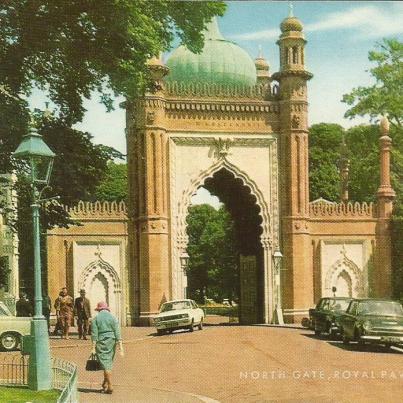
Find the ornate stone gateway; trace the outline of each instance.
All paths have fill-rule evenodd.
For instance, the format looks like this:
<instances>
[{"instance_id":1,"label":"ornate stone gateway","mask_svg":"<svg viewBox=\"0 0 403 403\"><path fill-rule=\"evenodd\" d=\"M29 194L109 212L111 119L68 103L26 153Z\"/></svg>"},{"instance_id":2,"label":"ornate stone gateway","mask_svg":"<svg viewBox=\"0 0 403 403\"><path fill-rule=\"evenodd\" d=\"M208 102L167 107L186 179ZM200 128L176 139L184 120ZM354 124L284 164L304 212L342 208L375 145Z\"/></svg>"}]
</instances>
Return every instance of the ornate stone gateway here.
<instances>
[{"instance_id":1,"label":"ornate stone gateway","mask_svg":"<svg viewBox=\"0 0 403 403\"><path fill-rule=\"evenodd\" d=\"M305 314L316 300L335 286L345 295L391 295L389 220L394 196L388 177L390 138L385 134L381 139L382 179L376 210L372 205L348 203L347 192L343 192L343 203L309 202L307 95L307 81L313 76L305 68L305 41L301 22L291 15L280 24L281 34L278 41L280 53L280 71L270 76L268 64L261 54L254 62L246 52L220 35L216 20L212 21L205 33L205 45L201 54L194 54L182 46L173 52L165 65L155 57L149 63L155 90L141 98L133 98L127 102L127 142L129 174L128 236L130 292L130 315L136 324L150 324L161 303L169 299L185 297L186 279L182 263L188 243L186 220L191 198L202 185L223 201L234 219L242 249L239 254L256 258L256 287L252 286L251 263L243 259L244 278L249 288L244 288L240 305L250 309L243 317L248 322L272 322L275 307L284 308L285 320L292 321ZM274 277L272 259L274 250L280 250L284 257L281 269Z\"/></svg>"},{"instance_id":2,"label":"ornate stone gateway","mask_svg":"<svg viewBox=\"0 0 403 403\"><path fill-rule=\"evenodd\" d=\"M65 284L76 297L80 287L88 288L94 299L106 299L124 324L150 324L161 303L169 299L185 297L187 281L183 265L188 242L186 218L192 197L202 185L223 202L233 218L241 262L241 319L244 323L271 322L284 315L285 322L299 321L320 297L332 295L336 286L338 296L391 297L391 263L390 220L394 195L390 182L389 156L391 143L386 119L382 121L380 143L380 182L376 204L348 202L348 188L343 187L340 204L320 199L309 203L307 95L307 82L312 76L305 68L305 42L301 21L290 15L280 25L281 33L278 42L280 52L280 71L270 75L267 61L260 55L254 62L245 51L222 37L214 20L207 29L204 48L200 54L193 54L182 46L173 52L165 65L158 59L149 60L150 70L155 83L155 91L127 102L127 141L129 176L129 206L113 203L81 203L68 210L72 217L82 222L84 227L56 228L48 232L48 278L50 294L53 300ZM275 251L283 254L281 267L273 267L273 255ZM340 170L343 183L347 184L348 164Z\"/></svg>"}]
</instances>

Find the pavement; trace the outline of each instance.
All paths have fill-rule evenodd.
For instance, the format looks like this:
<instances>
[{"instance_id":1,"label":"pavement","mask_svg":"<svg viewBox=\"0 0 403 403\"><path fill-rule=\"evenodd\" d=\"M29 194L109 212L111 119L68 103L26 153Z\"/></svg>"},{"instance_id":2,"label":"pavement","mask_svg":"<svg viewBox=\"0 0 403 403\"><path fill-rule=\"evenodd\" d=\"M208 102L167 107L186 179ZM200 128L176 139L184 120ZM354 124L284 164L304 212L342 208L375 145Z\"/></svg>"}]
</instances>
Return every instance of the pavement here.
<instances>
[{"instance_id":1,"label":"pavement","mask_svg":"<svg viewBox=\"0 0 403 403\"><path fill-rule=\"evenodd\" d=\"M78 363L80 402L105 402L184 403L191 402L252 403L256 402L285 403L379 403L401 403L403 386L403 350L395 348L389 351L379 346L368 346L363 350L353 343L348 346L343 345L341 341L315 337L312 332L297 326L276 327L259 325L255 326L242 326L219 322L219 318L214 318L215 325L206 326L201 332L176 331L172 335L156 336L154 328L123 328L123 337L125 348L125 357L117 356L114 364L113 375L114 392L111 396L100 393L102 372L86 372L84 367L91 350L91 341L77 340L76 336L69 340L51 339L53 355Z\"/></svg>"},{"instance_id":2,"label":"pavement","mask_svg":"<svg viewBox=\"0 0 403 403\"><path fill-rule=\"evenodd\" d=\"M50 336L52 356L62 357L78 364L79 378L78 386L80 403L104 402L123 403L190 403L220 403L215 400L205 396L187 392L182 392L163 388L149 387L144 384L137 385L121 382L119 374L112 373L114 390L111 395L103 393L100 385L103 379L102 372L89 372L85 371L85 363L91 351L91 340L78 340L78 334L75 328L71 328L70 338L67 341L57 336ZM130 344L142 342L156 337L155 331L151 328L146 327L140 328L123 328L122 333L124 341L125 351ZM117 355L116 359L124 360L125 359Z\"/></svg>"}]
</instances>

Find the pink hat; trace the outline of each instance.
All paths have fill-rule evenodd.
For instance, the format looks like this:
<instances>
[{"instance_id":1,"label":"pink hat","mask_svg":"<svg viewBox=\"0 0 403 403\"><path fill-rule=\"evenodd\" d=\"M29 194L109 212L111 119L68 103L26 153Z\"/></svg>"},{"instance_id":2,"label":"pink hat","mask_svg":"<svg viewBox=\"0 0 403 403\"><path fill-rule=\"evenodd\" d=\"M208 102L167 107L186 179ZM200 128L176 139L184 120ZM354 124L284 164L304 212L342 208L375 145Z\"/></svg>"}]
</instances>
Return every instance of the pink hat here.
<instances>
[{"instance_id":1,"label":"pink hat","mask_svg":"<svg viewBox=\"0 0 403 403\"><path fill-rule=\"evenodd\" d=\"M103 302L98 302L97 306L95 310L97 311L106 310L110 311L110 309L106 302L105 302L101 301Z\"/></svg>"}]
</instances>

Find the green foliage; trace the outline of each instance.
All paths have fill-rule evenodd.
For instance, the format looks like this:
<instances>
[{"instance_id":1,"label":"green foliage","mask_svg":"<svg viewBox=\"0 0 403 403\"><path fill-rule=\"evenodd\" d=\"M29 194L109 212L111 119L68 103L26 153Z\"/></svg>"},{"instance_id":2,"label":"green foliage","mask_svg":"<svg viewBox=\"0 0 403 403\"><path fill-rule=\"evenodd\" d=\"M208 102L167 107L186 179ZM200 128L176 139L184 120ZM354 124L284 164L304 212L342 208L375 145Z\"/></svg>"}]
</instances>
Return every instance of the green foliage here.
<instances>
[{"instance_id":1,"label":"green foliage","mask_svg":"<svg viewBox=\"0 0 403 403\"><path fill-rule=\"evenodd\" d=\"M394 215L403 215L403 130L402 126L403 118L403 43L396 39L386 39L381 43L377 44L376 50L369 51L369 61L376 63L375 67L369 70L376 83L369 87L360 87L353 89L351 93L343 95L343 101L352 107L346 113L346 117L354 118L356 116L363 116L367 115L373 120L382 115L387 116L391 124L390 135L393 141L392 150L392 185L397 194L394 211ZM373 170L373 164L371 167L371 158L369 155L363 166L365 165L364 175L368 179L372 178L368 171ZM376 135L367 133L372 140Z\"/></svg>"},{"instance_id":2,"label":"green foliage","mask_svg":"<svg viewBox=\"0 0 403 403\"><path fill-rule=\"evenodd\" d=\"M394 288L393 292L395 298L398 298L403 301L403 216L398 217L394 217L392 220L391 230L392 238L392 262L393 282Z\"/></svg>"},{"instance_id":3,"label":"green foliage","mask_svg":"<svg viewBox=\"0 0 403 403\"><path fill-rule=\"evenodd\" d=\"M320 123L311 126L309 132L309 169L310 191L310 200L312 201L321 197L331 201L340 201L340 177L338 164L340 159L340 150L344 130L340 125L336 124Z\"/></svg>"},{"instance_id":4,"label":"green foliage","mask_svg":"<svg viewBox=\"0 0 403 403\"><path fill-rule=\"evenodd\" d=\"M365 202L374 202L376 199L376 193L379 186L380 177L379 146L379 127L375 125L366 126L362 125L351 128L346 131L346 141L349 152L350 165L349 176L349 199L352 201Z\"/></svg>"},{"instance_id":5,"label":"green foliage","mask_svg":"<svg viewBox=\"0 0 403 403\"><path fill-rule=\"evenodd\" d=\"M204 204L189 207L188 224L188 230L189 242L187 250L189 254L188 281L188 290L189 296L199 301L203 302L204 296L217 300L221 300L224 298L234 299L238 294L238 278L239 274L238 265L238 260L235 248L236 244L234 226L229 214L223 207L216 211L211 205Z\"/></svg>"},{"instance_id":6,"label":"green foliage","mask_svg":"<svg viewBox=\"0 0 403 403\"><path fill-rule=\"evenodd\" d=\"M95 191L95 200L110 201L119 201L126 200L128 191L127 188L127 164L118 164L111 161L107 166L107 170L105 175L101 182Z\"/></svg>"},{"instance_id":7,"label":"green foliage","mask_svg":"<svg viewBox=\"0 0 403 403\"><path fill-rule=\"evenodd\" d=\"M375 119L382 115L387 116L391 123L397 127L401 127L403 115L403 43L395 39L384 39L382 43L378 43L376 49L369 52L369 60L377 65L369 71L375 80L375 84L369 87L360 87L353 89L351 93L343 95L343 102L353 106L346 113L346 117L354 118L356 116L362 116L369 115L371 119Z\"/></svg>"},{"instance_id":8,"label":"green foliage","mask_svg":"<svg viewBox=\"0 0 403 403\"><path fill-rule=\"evenodd\" d=\"M34 85L48 91L51 100L59 107L60 116L70 125L82 119L84 111L82 97L89 98L92 91L99 91L103 102L109 110L113 107L112 97L114 93L130 97L139 90L143 91L150 83L146 63L149 58L169 49L175 34L192 50L200 51L203 43L201 32L206 22L216 15L223 15L226 5L221 2L191 2L160 0L126 0L122 1L108 0L34 0L10 0L2 3L0 26L0 58L2 65L0 72L0 85L13 96L28 95Z\"/></svg>"}]
</instances>

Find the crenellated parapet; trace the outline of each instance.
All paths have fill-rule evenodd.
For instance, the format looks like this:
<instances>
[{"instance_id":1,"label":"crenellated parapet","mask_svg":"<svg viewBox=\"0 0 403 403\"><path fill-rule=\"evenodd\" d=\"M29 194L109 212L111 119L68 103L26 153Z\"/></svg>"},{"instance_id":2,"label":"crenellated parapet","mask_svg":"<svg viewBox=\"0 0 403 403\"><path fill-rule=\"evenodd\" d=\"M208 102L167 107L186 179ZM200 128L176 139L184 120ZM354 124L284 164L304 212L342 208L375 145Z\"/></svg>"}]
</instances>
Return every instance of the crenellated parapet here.
<instances>
[{"instance_id":1,"label":"crenellated parapet","mask_svg":"<svg viewBox=\"0 0 403 403\"><path fill-rule=\"evenodd\" d=\"M339 203L324 203L311 202L309 205L309 212L310 218L322 218L326 219L331 218L376 218L376 209L374 203L367 203L365 202L361 203L357 202Z\"/></svg>"},{"instance_id":2,"label":"crenellated parapet","mask_svg":"<svg viewBox=\"0 0 403 403\"><path fill-rule=\"evenodd\" d=\"M104 202L99 201L91 202L79 201L76 205L72 207L64 206L65 211L69 213L69 214L72 219L83 220L87 219L92 220L108 220L112 219L117 220L123 220L127 219L127 210L125 202L121 201L122 202L111 201L113 202L103 201Z\"/></svg>"},{"instance_id":3,"label":"crenellated parapet","mask_svg":"<svg viewBox=\"0 0 403 403\"><path fill-rule=\"evenodd\" d=\"M263 100L276 99L277 95L277 88L273 86L273 90L269 85L263 84L258 84L253 86L241 85L232 85L230 86L225 84L192 82L178 82L167 82L165 85L165 94L169 97L188 97L192 98L197 97L204 98L206 97L211 98L216 97L221 99L224 98L233 98L258 99Z\"/></svg>"}]
</instances>

